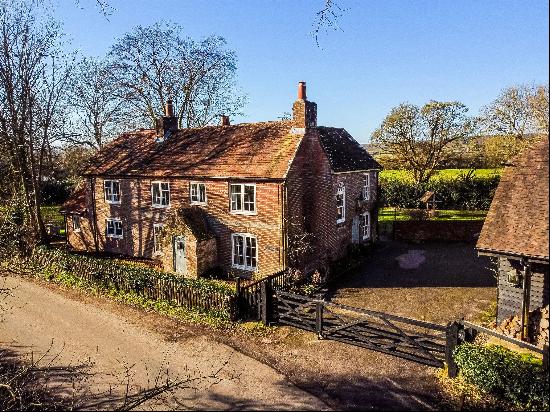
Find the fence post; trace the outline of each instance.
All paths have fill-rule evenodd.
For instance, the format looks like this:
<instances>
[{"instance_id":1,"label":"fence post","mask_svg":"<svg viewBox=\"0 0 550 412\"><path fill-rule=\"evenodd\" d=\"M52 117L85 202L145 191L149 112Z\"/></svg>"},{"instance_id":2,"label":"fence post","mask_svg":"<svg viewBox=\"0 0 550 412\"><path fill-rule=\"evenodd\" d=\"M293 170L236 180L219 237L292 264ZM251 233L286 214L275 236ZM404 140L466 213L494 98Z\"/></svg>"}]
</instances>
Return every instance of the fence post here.
<instances>
[{"instance_id":1,"label":"fence post","mask_svg":"<svg viewBox=\"0 0 550 412\"><path fill-rule=\"evenodd\" d=\"M323 339L322 331L323 323L323 310L324 306L323 305L324 301L317 301L316 304L316 332L318 336L318 339Z\"/></svg>"},{"instance_id":2,"label":"fence post","mask_svg":"<svg viewBox=\"0 0 550 412\"><path fill-rule=\"evenodd\" d=\"M458 366L455 362L453 356L454 350L459 343L459 333L461 326L457 321L447 324L446 337L445 359L448 371L448 378L455 378L458 374Z\"/></svg>"},{"instance_id":3,"label":"fence post","mask_svg":"<svg viewBox=\"0 0 550 412\"><path fill-rule=\"evenodd\" d=\"M549 347L548 345L544 345L543 350L543 370L548 371L549 365Z\"/></svg>"},{"instance_id":4,"label":"fence post","mask_svg":"<svg viewBox=\"0 0 550 412\"><path fill-rule=\"evenodd\" d=\"M261 289L260 293L261 297L261 320L264 325L268 325L271 319L272 303L272 289L271 285L269 281L261 282Z\"/></svg>"}]
</instances>

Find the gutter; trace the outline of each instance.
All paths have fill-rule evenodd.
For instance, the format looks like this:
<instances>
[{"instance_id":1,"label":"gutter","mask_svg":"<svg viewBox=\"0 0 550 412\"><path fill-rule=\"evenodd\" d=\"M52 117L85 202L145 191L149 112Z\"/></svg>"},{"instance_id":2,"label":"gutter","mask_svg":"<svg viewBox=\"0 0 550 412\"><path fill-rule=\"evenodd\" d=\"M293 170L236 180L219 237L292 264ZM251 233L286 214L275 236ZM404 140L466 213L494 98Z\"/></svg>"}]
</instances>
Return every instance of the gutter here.
<instances>
[{"instance_id":1,"label":"gutter","mask_svg":"<svg viewBox=\"0 0 550 412\"><path fill-rule=\"evenodd\" d=\"M103 174L84 174L81 176L89 178L88 179L100 177L124 179L158 179L162 178L169 179L178 179L203 180L207 181L210 180L241 181L252 181L250 180L261 182L273 182L280 183L285 181L285 178L254 177L254 176L241 177L225 176L211 176L189 175L158 175L136 174L113 174L105 173Z\"/></svg>"},{"instance_id":2,"label":"gutter","mask_svg":"<svg viewBox=\"0 0 550 412\"><path fill-rule=\"evenodd\" d=\"M523 260L527 262L532 263L548 264L550 263L548 258L528 255L516 254L511 252L497 251L498 250L480 249L476 248L478 251L478 255L480 256L499 257L503 257L515 260L519 260L519 261Z\"/></svg>"}]
</instances>

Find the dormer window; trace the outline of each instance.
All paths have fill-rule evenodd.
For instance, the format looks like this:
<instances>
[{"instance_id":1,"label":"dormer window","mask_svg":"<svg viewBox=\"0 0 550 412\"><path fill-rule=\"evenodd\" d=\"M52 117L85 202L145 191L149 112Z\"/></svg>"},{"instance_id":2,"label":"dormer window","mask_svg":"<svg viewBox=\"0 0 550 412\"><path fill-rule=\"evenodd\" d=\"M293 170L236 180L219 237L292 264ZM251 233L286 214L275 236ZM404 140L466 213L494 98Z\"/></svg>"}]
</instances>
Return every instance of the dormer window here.
<instances>
[{"instance_id":1,"label":"dormer window","mask_svg":"<svg viewBox=\"0 0 550 412\"><path fill-rule=\"evenodd\" d=\"M153 207L162 208L167 208L170 204L170 188L168 182L151 182L152 204Z\"/></svg>"},{"instance_id":2,"label":"dormer window","mask_svg":"<svg viewBox=\"0 0 550 412\"><path fill-rule=\"evenodd\" d=\"M371 177L370 173L367 173L363 176L365 176L363 191L363 199L366 200L370 200L371 196Z\"/></svg>"},{"instance_id":3,"label":"dormer window","mask_svg":"<svg viewBox=\"0 0 550 412\"><path fill-rule=\"evenodd\" d=\"M204 183L200 183L192 182L190 184L190 200L191 204L201 204L203 205L207 203L206 191L206 187Z\"/></svg>"},{"instance_id":4,"label":"dormer window","mask_svg":"<svg viewBox=\"0 0 550 412\"><path fill-rule=\"evenodd\" d=\"M342 184L340 184L337 191L336 198L337 220L336 222L339 223L345 222L345 186Z\"/></svg>"},{"instance_id":5,"label":"dormer window","mask_svg":"<svg viewBox=\"0 0 550 412\"><path fill-rule=\"evenodd\" d=\"M120 180L104 180L104 193L106 202L112 204L120 204Z\"/></svg>"},{"instance_id":6,"label":"dormer window","mask_svg":"<svg viewBox=\"0 0 550 412\"><path fill-rule=\"evenodd\" d=\"M256 214L256 205L255 207L256 199L256 188L255 184L230 184L230 210L232 213L245 214Z\"/></svg>"}]
</instances>

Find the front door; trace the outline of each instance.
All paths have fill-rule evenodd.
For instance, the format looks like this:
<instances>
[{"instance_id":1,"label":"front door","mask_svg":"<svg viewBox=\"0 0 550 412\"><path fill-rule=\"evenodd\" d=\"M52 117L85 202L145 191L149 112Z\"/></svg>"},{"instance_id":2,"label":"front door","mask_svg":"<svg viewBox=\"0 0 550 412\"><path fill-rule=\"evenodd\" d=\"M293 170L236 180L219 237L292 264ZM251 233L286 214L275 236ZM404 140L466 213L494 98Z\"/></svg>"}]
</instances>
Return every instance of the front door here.
<instances>
[{"instance_id":1,"label":"front door","mask_svg":"<svg viewBox=\"0 0 550 412\"><path fill-rule=\"evenodd\" d=\"M174 260L174 268L175 272L180 274L185 275L186 271L185 247L185 238L182 236L174 236L173 240Z\"/></svg>"},{"instance_id":2,"label":"front door","mask_svg":"<svg viewBox=\"0 0 550 412\"><path fill-rule=\"evenodd\" d=\"M356 244L360 241L359 237L360 227L360 221L359 216L355 216L353 219L352 224L352 243Z\"/></svg>"}]
</instances>

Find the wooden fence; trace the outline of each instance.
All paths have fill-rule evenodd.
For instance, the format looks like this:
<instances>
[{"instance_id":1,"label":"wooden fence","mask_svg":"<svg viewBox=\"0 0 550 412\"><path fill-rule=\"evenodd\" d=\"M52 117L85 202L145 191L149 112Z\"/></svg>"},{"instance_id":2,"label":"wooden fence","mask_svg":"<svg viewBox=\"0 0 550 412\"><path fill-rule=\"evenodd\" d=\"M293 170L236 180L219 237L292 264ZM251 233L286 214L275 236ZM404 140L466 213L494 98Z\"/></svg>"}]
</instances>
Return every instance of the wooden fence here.
<instances>
[{"instance_id":1,"label":"wooden fence","mask_svg":"<svg viewBox=\"0 0 550 412\"><path fill-rule=\"evenodd\" d=\"M128 274L136 270L120 264L82 256L78 256L46 250L37 252L33 257L32 262L46 268L53 274L60 274L65 270L86 281L100 286L111 287L123 292L131 292L152 300L166 300L184 308L202 311L215 312L226 315L233 319L237 318L237 300L234 292L210 289L193 284L193 280L172 278L156 271L145 269L144 276L134 277Z\"/></svg>"},{"instance_id":2,"label":"wooden fence","mask_svg":"<svg viewBox=\"0 0 550 412\"><path fill-rule=\"evenodd\" d=\"M262 311L262 288L264 288L264 293L268 290L288 290L294 283L292 275L289 271L280 271L265 278L243 285L243 280L239 278L236 285L239 313L240 318L250 318L258 320L265 318L266 314L265 310Z\"/></svg>"},{"instance_id":3,"label":"wooden fence","mask_svg":"<svg viewBox=\"0 0 550 412\"><path fill-rule=\"evenodd\" d=\"M272 307L273 319L277 323L289 325L316 333L320 339L329 339L385 353L435 367L442 367L446 359L446 344L448 327L441 325L380 312L333 303L300 295L275 290Z\"/></svg>"}]
</instances>

